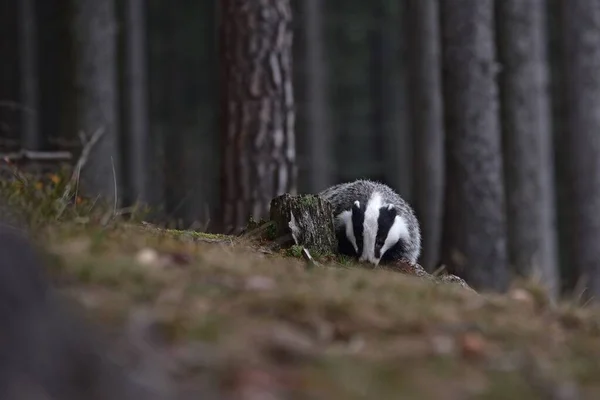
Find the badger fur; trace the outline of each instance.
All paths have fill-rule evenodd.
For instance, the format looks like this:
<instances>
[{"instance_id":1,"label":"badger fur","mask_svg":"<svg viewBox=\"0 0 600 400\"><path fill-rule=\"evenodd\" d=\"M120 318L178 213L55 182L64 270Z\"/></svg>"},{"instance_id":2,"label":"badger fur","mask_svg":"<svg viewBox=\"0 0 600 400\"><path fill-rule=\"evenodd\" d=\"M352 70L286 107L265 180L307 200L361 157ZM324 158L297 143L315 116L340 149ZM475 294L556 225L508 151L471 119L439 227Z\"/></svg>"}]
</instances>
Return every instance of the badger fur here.
<instances>
[{"instance_id":1,"label":"badger fur","mask_svg":"<svg viewBox=\"0 0 600 400\"><path fill-rule=\"evenodd\" d=\"M404 199L388 186L378 182L367 180L356 180L356 181L338 184L322 191L319 195L332 204L334 211L336 233L338 237L340 253L357 257L362 261L367 261L376 265L402 259L414 264L418 260L421 250L421 237L419 223L412 209Z\"/></svg>"}]
</instances>

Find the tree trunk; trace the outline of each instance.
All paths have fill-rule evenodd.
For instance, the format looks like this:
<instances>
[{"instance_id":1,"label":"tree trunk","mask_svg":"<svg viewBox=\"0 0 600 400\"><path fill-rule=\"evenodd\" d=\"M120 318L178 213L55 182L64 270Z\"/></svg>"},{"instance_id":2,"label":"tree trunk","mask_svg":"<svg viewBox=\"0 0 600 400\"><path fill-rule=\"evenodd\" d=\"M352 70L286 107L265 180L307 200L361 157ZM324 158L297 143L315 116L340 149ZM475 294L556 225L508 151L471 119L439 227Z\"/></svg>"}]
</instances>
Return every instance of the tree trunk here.
<instances>
[{"instance_id":1,"label":"tree trunk","mask_svg":"<svg viewBox=\"0 0 600 400\"><path fill-rule=\"evenodd\" d=\"M322 0L302 0L301 5L302 25L300 29L303 34L301 43L303 52L302 81L306 84L299 87L302 92L304 115L305 149L305 164L307 168L307 190L312 193L317 193L334 183L333 141L333 133L329 116L330 112L328 90L327 65L325 61L325 42L323 32L324 28Z\"/></svg>"},{"instance_id":2,"label":"tree trunk","mask_svg":"<svg viewBox=\"0 0 600 400\"><path fill-rule=\"evenodd\" d=\"M20 76L19 78L18 62L0 62L0 150L4 151L17 150L16 145L10 142L16 142L21 117L22 109L20 105L19 84ZM18 33L18 5L16 1L0 1L0 59L5 60L18 60L18 46L14 39Z\"/></svg>"},{"instance_id":3,"label":"tree trunk","mask_svg":"<svg viewBox=\"0 0 600 400\"><path fill-rule=\"evenodd\" d=\"M147 172L149 168L148 161L150 138L149 132L147 95L146 32L146 3L141 0L126 0L125 5L125 76L125 106L128 147L128 175L132 202L139 201L145 203L149 203L149 195L148 191L149 177Z\"/></svg>"},{"instance_id":4,"label":"tree trunk","mask_svg":"<svg viewBox=\"0 0 600 400\"><path fill-rule=\"evenodd\" d=\"M504 189L502 168L500 128L498 113L498 94L495 80L496 72L493 14L493 0L440 0L443 71L443 85L446 132L446 173L443 242L443 260L451 272L464 277L467 282L477 290L482 289L504 291L508 286Z\"/></svg>"},{"instance_id":5,"label":"tree trunk","mask_svg":"<svg viewBox=\"0 0 600 400\"><path fill-rule=\"evenodd\" d=\"M568 250L570 267L578 271L587 289L586 295L597 297L600 293L600 215L600 126L600 52L600 3L586 0L570 0L561 2L565 59L565 89L567 113L567 131L563 140L565 150L566 178L563 182L569 202Z\"/></svg>"},{"instance_id":6,"label":"tree trunk","mask_svg":"<svg viewBox=\"0 0 600 400\"><path fill-rule=\"evenodd\" d=\"M71 23L71 14L69 8L64 6L64 2L57 0L34 1L36 12L37 72L38 76L38 126L44 148L59 150L73 150L72 146L77 144L77 130L80 128L75 125L74 116L75 102L73 86L73 71L75 67L72 56Z\"/></svg>"},{"instance_id":7,"label":"tree trunk","mask_svg":"<svg viewBox=\"0 0 600 400\"><path fill-rule=\"evenodd\" d=\"M406 11L406 1L401 1L396 3L383 0L379 0L371 7L374 12L374 18L371 22L377 30L371 50L372 61L375 65L379 64L379 70L372 71L370 76L371 86L375 90L372 94L375 107L380 110L371 115L376 128L381 130L381 141L377 148L376 159L379 165L378 172L381 176L383 181L391 186L401 194L406 201L412 203L412 136L409 130L409 121L411 117L409 109L411 100L408 96L408 76L409 70L408 41L405 24L397 24L397 21L404 21ZM374 119L380 118L379 123Z\"/></svg>"},{"instance_id":8,"label":"tree trunk","mask_svg":"<svg viewBox=\"0 0 600 400\"><path fill-rule=\"evenodd\" d=\"M115 190L120 186L120 163L118 129L118 119L116 19L114 1L110 0L72 0L72 15L71 36L73 40L74 61L75 105L76 128L88 138L102 130L103 135L94 147L81 175L81 188L86 195L94 197L99 195L112 204L118 195Z\"/></svg>"},{"instance_id":9,"label":"tree trunk","mask_svg":"<svg viewBox=\"0 0 600 400\"><path fill-rule=\"evenodd\" d=\"M271 199L286 192L294 194L296 189L296 178L292 73L292 34L290 1L254 0L242 4L233 0L222 0L220 13L221 107L220 124L223 156L221 163L221 227L224 232L237 232L243 227L251 215L256 221L268 216Z\"/></svg>"},{"instance_id":10,"label":"tree trunk","mask_svg":"<svg viewBox=\"0 0 600 400\"><path fill-rule=\"evenodd\" d=\"M410 82L412 135L414 140L413 177L414 207L421 226L423 246L420 263L426 270L431 271L439 261L442 221L443 182L444 175L443 122L443 106L440 68L441 64L441 52L439 40L439 9L437 0L409 0L406 19L408 25Z\"/></svg>"},{"instance_id":11,"label":"tree trunk","mask_svg":"<svg viewBox=\"0 0 600 400\"><path fill-rule=\"evenodd\" d=\"M502 65L500 76L504 160L507 201L508 242L510 264L520 276L538 275L554 296L557 292L557 241L556 237L553 160L551 146L550 102L548 88L548 68L546 56L545 25L545 2L541 0L504 0L497 3L499 58Z\"/></svg>"},{"instance_id":12,"label":"tree trunk","mask_svg":"<svg viewBox=\"0 0 600 400\"><path fill-rule=\"evenodd\" d=\"M20 65L21 101L24 111L21 115L22 120L21 129L21 143L23 148L30 150L42 150L42 137L39 127L39 92L37 66L37 26L34 0L19 0L19 42L20 54L19 61Z\"/></svg>"},{"instance_id":13,"label":"tree trunk","mask_svg":"<svg viewBox=\"0 0 600 400\"><path fill-rule=\"evenodd\" d=\"M394 90L393 79L393 73L395 57L394 49L390 44L392 32L388 27L388 21L385 8L384 0L376 0L371 2L370 9L370 14L367 18L368 28L367 40L369 53L368 73L369 127L370 133L368 143L370 148L363 150L377 166L370 175L376 180L384 182L392 186L397 186L397 171L395 169L393 174L389 174L389 169L385 167L386 154L386 141L392 138L387 128L390 117L388 106L393 103L394 98L389 93ZM388 181L391 177L393 182Z\"/></svg>"}]
</instances>

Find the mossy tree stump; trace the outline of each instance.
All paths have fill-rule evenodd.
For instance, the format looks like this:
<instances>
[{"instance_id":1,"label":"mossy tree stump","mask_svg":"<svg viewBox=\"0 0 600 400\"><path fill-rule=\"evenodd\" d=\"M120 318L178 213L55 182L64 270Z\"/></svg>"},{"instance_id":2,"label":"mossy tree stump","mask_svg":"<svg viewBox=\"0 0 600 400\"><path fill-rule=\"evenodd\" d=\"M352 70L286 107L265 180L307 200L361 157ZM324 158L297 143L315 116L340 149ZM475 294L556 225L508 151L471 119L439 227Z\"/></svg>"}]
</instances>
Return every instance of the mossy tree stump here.
<instances>
[{"instance_id":1,"label":"mossy tree stump","mask_svg":"<svg viewBox=\"0 0 600 400\"><path fill-rule=\"evenodd\" d=\"M270 220L275 224L276 236L281 237L288 235L292 237L295 244L306 248L310 251L317 254L336 254L338 245L335 233L332 207L329 202L315 195L301 195L293 196L289 194L285 194L272 199L270 206Z\"/></svg>"}]
</instances>

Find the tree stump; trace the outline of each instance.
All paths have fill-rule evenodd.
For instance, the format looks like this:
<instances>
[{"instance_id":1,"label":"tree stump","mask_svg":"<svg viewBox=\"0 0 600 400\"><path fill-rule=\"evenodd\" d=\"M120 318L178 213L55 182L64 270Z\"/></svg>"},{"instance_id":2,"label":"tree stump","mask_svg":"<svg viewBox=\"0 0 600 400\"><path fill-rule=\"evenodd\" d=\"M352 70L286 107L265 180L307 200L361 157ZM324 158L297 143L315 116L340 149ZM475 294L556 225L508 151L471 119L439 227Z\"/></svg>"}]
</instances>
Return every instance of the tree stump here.
<instances>
[{"instance_id":1,"label":"tree stump","mask_svg":"<svg viewBox=\"0 0 600 400\"><path fill-rule=\"evenodd\" d=\"M270 206L270 220L275 223L276 237L291 236L295 244L306 248L316 254L336 254L338 245L335 233L332 207L329 202L315 195L303 195L293 196L289 194L285 194L272 199Z\"/></svg>"}]
</instances>

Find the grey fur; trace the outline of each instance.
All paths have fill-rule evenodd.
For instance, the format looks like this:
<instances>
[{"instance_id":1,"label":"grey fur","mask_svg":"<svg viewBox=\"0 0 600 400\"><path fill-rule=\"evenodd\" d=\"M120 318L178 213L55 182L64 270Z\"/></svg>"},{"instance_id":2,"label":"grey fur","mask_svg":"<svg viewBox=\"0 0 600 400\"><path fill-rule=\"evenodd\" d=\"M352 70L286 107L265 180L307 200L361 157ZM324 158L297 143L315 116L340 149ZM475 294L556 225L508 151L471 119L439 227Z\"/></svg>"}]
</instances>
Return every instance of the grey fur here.
<instances>
[{"instance_id":1,"label":"grey fur","mask_svg":"<svg viewBox=\"0 0 600 400\"><path fill-rule=\"evenodd\" d=\"M338 184L328 188L319 193L319 196L327 200L333 205L334 210L334 214L337 218L342 212L351 210L354 202L358 200L362 204L366 204L369 200L374 192L379 192L384 206L390 204L395 207L399 216L403 218L407 226L409 235L409 240L403 240L403 250L401 254L397 254L394 258L402 258L412 263L416 263L420 255L421 249L421 236L419 223L411 207L401 196L388 186L382 183L374 181L360 179L355 181ZM336 231L341 233L347 227L336 218Z\"/></svg>"}]
</instances>

